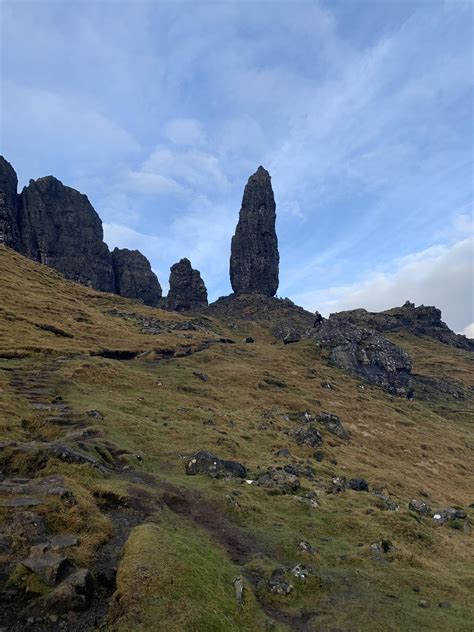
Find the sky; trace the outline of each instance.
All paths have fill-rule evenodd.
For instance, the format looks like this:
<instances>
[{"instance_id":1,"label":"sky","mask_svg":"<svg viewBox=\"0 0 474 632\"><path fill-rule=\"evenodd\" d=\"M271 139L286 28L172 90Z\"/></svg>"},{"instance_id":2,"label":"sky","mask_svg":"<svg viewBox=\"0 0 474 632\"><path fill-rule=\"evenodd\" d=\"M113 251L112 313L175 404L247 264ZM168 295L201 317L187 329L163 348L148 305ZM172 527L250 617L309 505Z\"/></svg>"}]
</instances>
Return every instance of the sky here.
<instances>
[{"instance_id":1,"label":"sky","mask_svg":"<svg viewBox=\"0 0 474 632\"><path fill-rule=\"evenodd\" d=\"M190 1L102 0L0 0L0 152L15 166L21 188L31 179L51 174L86 194L103 220L107 245L139 249L147 256L166 291L170 266L184 256L202 273L211 300L230 293L229 270L230 241L236 225L245 182L260 164L270 171L277 205L277 228L280 252L280 295L324 314L350 308L384 309L410 301L438 306L452 329L474 336L473 263L473 2L462 0L288 0Z\"/></svg>"}]
</instances>

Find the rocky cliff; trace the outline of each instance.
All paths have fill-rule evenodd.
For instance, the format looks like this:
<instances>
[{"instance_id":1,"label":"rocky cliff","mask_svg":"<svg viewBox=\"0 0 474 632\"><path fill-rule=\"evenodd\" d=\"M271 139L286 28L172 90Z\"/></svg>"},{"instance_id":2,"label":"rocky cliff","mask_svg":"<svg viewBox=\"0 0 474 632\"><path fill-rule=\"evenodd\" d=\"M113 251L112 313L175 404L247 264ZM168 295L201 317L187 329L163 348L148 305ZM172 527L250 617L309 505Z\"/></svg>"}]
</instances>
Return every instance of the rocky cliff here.
<instances>
[{"instance_id":1,"label":"rocky cliff","mask_svg":"<svg viewBox=\"0 0 474 632\"><path fill-rule=\"evenodd\" d=\"M245 188L238 222L231 246L230 273L232 288L236 294L251 293L258 293L270 296L275 295L278 287L279 262L278 243L275 229L276 213L276 207L269 173L261 165L256 172L249 179Z\"/></svg>"},{"instance_id":2,"label":"rocky cliff","mask_svg":"<svg viewBox=\"0 0 474 632\"><path fill-rule=\"evenodd\" d=\"M433 306L420 305L416 308L414 303L406 301L404 305L380 312L369 312L364 309L358 309L331 314L331 319L352 324L361 327L369 327L379 332L387 332L406 331L418 336L426 336L448 345L467 350L474 351L474 341L453 332L442 320L441 310Z\"/></svg>"},{"instance_id":3,"label":"rocky cliff","mask_svg":"<svg viewBox=\"0 0 474 632\"><path fill-rule=\"evenodd\" d=\"M179 311L197 309L207 306L208 302L207 297L207 290L198 270L192 268L190 261L185 257L171 267L170 286L168 297L168 308Z\"/></svg>"},{"instance_id":4,"label":"rocky cliff","mask_svg":"<svg viewBox=\"0 0 474 632\"><path fill-rule=\"evenodd\" d=\"M23 190L20 197L19 223L21 238L21 252L32 259L52 267L59 271L67 278L102 291L115 292L115 281L111 257L107 246L103 241L102 222L86 196L72 188L65 186L52 175L31 181Z\"/></svg>"},{"instance_id":5,"label":"rocky cliff","mask_svg":"<svg viewBox=\"0 0 474 632\"><path fill-rule=\"evenodd\" d=\"M0 156L0 242L34 260L56 269L69 279L102 291L117 293L128 298L141 300L148 305L157 305L162 295L161 287L147 259L137 251L115 249L112 255L103 240L102 221L86 196L74 189L65 185L53 176L49 176L30 181L21 194L17 193L18 180L15 171L10 163Z\"/></svg>"},{"instance_id":6,"label":"rocky cliff","mask_svg":"<svg viewBox=\"0 0 474 632\"><path fill-rule=\"evenodd\" d=\"M112 253L112 261L115 277L116 289L117 293L124 297L141 300L147 305L154 306L158 305L162 296L162 289L156 276L152 270L150 263L146 257L137 250L120 249L115 248Z\"/></svg>"},{"instance_id":7,"label":"rocky cliff","mask_svg":"<svg viewBox=\"0 0 474 632\"><path fill-rule=\"evenodd\" d=\"M0 242L11 248L18 250L20 246L20 240L18 226L18 213L17 176L11 164L0 155Z\"/></svg>"}]
</instances>

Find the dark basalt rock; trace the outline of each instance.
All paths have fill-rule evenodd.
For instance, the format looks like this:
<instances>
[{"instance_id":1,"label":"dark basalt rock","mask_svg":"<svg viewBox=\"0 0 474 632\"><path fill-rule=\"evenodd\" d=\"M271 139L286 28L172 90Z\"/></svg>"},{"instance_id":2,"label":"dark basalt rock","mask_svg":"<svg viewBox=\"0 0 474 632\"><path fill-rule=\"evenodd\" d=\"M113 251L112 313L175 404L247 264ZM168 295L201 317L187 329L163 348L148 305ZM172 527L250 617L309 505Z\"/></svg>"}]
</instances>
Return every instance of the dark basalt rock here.
<instances>
[{"instance_id":1,"label":"dark basalt rock","mask_svg":"<svg viewBox=\"0 0 474 632\"><path fill-rule=\"evenodd\" d=\"M162 296L162 289L154 272L152 271L150 263L146 257L137 250L121 249L115 248L112 253L112 263L115 276L116 292L120 295L128 298L140 300L147 305L154 306L158 305Z\"/></svg>"},{"instance_id":2,"label":"dark basalt rock","mask_svg":"<svg viewBox=\"0 0 474 632\"><path fill-rule=\"evenodd\" d=\"M21 235L21 252L30 258L58 270L67 278L102 291L115 292L115 281L111 258L107 245L103 241L102 222L86 196L74 189L66 186L51 175L31 182L22 191L19 208L19 227Z\"/></svg>"},{"instance_id":3,"label":"dark basalt rock","mask_svg":"<svg viewBox=\"0 0 474 632\"><path fill-rule=\"evenodd\" d=\"M171 272L169 281L170 287L167 301L169 309L180 311L191 310L206 307L208 303L207 296L207 291L204 283L198 270L192 268L190 261L185 257L171 267Z\"/></svg>"},{"instance_id":4,"label":"dark basalt rock","mask_svg":"<svg viewBox=\"0 0 474 632\"><path fill-rule=\"evenodd\" d=\"M361 328L335 317L331 317L315 327L310 336L320 345L330 349L329 363L349 373L362 378L372 384L378 385L391 393L403 396L412 396L411 363L408 354L380 334L370 329Z\"/></svg>"},{"instance_id":5,"label":"dark basalt rock","mask_svg":"<svg viewBox=\"0 0 474 632\"><path fill-rule=\"evenodd\" d=\"M20 239L18 227L18 215L19 197L17 193L17 186L18 182L16 173L11 164L2 156L0 156L0 243L17 250L20 248Z\"/></svg>"},{"instance_id":6,"label":"dark basalt rock","mask_svg":"<svg viewBox=\"0 0 474 632\"><path fill-rule=\"evenodd\" d=\"M204 474L216 478L225 478L232 477L245 478L246 474L246 468L239 463L233 461L223 460L218 457L213 453L205 451L199 451L194 454L188 462L186 466L186 475Z\"/></svg>"},{"instance_id":7,"label":"dark basalt rock","mask_svg":"<svg viewBox=\"0 0 474 632\"><path fill-rule=\"evenodd\" d=\"M272 296L276 293L278 286L279 261L278 244L275 228L276 212L276 207L269 173L261 165L256 172L249 179L244 191L243 199L235 234L232 239L231 249L230 270L231 285L236 294L255 293Z\"/></svg>"},{"instance_id":8,"label":"dark basalt rock","mask_svg":"<svg viewBox=\"0 0 474 632\"><path fill-rule=\"evenodd\" d=\"M382 333L389 332L405 331L417 336L426 336L453 347L474 351L474 341L462 335L454 333L441 319L441 312L437 307L420 305L416 308L414 303L407 301L403 306L390 309L379 313L375 312L369 312L364 309L358 309L331 314L330 318L336 320L372 329Z\"/></svg>"}]
</instances>

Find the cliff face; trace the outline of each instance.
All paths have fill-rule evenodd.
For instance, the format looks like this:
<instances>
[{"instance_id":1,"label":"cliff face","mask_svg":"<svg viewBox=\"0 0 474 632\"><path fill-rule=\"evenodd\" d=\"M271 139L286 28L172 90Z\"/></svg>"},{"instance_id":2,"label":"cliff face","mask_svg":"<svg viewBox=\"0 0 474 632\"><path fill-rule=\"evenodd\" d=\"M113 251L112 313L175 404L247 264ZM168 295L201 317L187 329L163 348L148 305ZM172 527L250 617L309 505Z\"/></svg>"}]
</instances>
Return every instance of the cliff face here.
<instances>
[{"instance_id":1,"label":"cliff face","mask_svg":"<svg viewBox=\"0 0 474 632\"><path fill-rule=\"evenodd\" d=\"M270 296L275 295L278 287L279 262L278 243L275 229L276 213L276 207L269 173L261 165L256 172L249 179L245 188L238 222L231 246L230 273L232 288L236 294L249 293L258 293Z\"/></svg>"},{"instance_id":2,"label":"cliff face","mask_svg":"<svg viewBox=\"0 0 474 632\"><path fill-rule=\"evenodd\" d=\"M331 319L352 324L361 327L369 327L381 333L388 332L406 331L418 336L426 336L453 347L474 351L474 341L452 331L442 320L441 310L433 306L420 305L416 308L414 303L406 301L404 305L381 312L369 312L364 309L358 309L341 312L331 315Z\"/></svg>"},{"instance_id":3,"label":"cliff face","mask_svg":"<svg viewBox=\"0 0 474 632\"><path fill-rule=\"evenodd\" d=\"M112 254L112 263L115 276L116 290L119 295L129 298L142 300L146 305L157 306L162 296L162 289L156 276L152 271L150 263L146 257L136 250L121 249L115 248Z\"/></svg>"},{"instance_id":4,"label":"cliff face","mask_svg":"<svg viewBox=\"0 0 474 632\"><path fill-rule=\"evenodd\" d=\"M207 290L198 270L192 268L190 261L185 257L171 267L170 286L168 297L168 308L179 311L197 309L207 306L208 302L207 297Z\"/></svg>"},{"instance_id":5,"label":"cliff face","mask_svg":"<svg viewBox=\"0 0 474 632\"><path fill-rule=\"evenodd\" d=\"M107 246L103 241L102 222L86 196L74 189L66 186L51 175L31 181L21 194L19 209L19 226L21 237L21 252L32 259L52 267L61 272L67 278L102 291L115 292L115 281L111 256Z\"/></svg>"},{"instance_id":6,"label":"cliff face","mask_svg":"<svg viewBox=\"0 0 474 632\"><path fill-rule=\"evenodd\" d=\"M18 183L17 176L11 164L0 155L0 242L13 249L18 250L20 246L20 240L18 226L18 207L19 201L17 191L17 187Z\"/></svg>"}]
</instances>

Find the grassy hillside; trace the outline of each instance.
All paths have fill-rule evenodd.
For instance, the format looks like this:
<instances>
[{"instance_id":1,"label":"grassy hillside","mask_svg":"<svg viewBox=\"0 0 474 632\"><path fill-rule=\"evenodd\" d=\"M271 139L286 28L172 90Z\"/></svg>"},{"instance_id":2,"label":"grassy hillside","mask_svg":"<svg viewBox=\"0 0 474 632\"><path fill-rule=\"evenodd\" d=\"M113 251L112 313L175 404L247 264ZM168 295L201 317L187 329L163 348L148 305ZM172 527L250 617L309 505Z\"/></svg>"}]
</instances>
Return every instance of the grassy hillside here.
<instances>
[{"instance_id":1,"label":"grassy hillside","mask_svg":"<svg viewBox=\"0 0 474 632\"><path fill-rule=\"evenodd\" d=\"M70 629L94 629L101 621L110 630L472 630L474 553L467 521L456 520L441 526L407 509L411 498L421 499L435 509L448 506L463 507L473 520L474 480L474 378L472 354L400 332L390 338L409 352L416 375L454 378L463 387L463 400L444 393L426 399L400 400L328 366L325 353L308 340L286 345L276 341L270 330L279 323L278 305L266 319L207 315L181 315L150 308L113 295L102 294L67 281L54 272L0 246L0 470L6 478L23 477L34 480L59 474L76 501L68 505L52 494L33 510L46 521L49 533L74 533L79 541L67 554L77 564L91 569L96 578L104 568L119 567L115 588L97 586L92 606ZM201 448L246 465L248 480L254 480L270 466L312 466L315 478L299 477L301 487L295 494L273 494L258 484L185 475L186 458ZM297 444L291 433L302 424L294 414L306 411L316 415L324 411L338 415L352 438L343 440L318 426L325 440L316 461L314 447ZM17 538L7 550L0 548L0 590L13 582L23 590L32 577L19 573L17 562L29 549L17 532ZM326 493L334 476L363 477L369 482L369 492ZM13 525L17 509L1 503L11 497L0 484L0 524ZM294 586L288 596L270 592L272 574ZM65 460L47 446L59 444L85 457ZM390 540L390 552L377 554L370 545ZM36 629L59 629L59 622L43 618ZM376 487L400 507L396 512L388 510ZM239 577L243 586L242 604L238 604L234 580ZM305 580L291 572L299 564L307 567ZM310 542L312 553L301 550L300 542ZM279 449L288 448L291 456L277 456ZM17 621L22 606L16 605L13 618ZM14 610L9 602L2 610Z\"/></svg>"}]
</instances>

